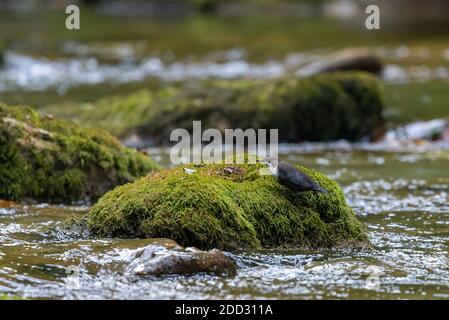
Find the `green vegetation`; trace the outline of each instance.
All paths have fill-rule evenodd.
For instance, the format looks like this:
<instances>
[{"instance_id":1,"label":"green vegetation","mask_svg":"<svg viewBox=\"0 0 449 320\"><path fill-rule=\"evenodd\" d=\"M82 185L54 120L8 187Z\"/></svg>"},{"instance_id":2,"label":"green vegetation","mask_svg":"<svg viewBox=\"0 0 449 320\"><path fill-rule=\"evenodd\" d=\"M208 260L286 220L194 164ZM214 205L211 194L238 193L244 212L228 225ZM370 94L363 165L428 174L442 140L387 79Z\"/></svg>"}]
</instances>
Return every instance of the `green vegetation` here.
<instances>
[{"instance_id":1,"label":"green vegetation","mask_svg":"<svg viewBox=\"0 0 449 320\"><path fill-rule=\"evenodd\" d=\"M0 198L19 200L32 199L51 202L68 202L80 200L94 200L115 186L131 181L157 168L156 164L146 156L123 146L107 132L100 130L86 128L68 121L52 119L51 117L40 117L37 112L28 107L0 105Z\"/></svg>"},{"instance_id":2,"label":"green vegetation","mask_svg":"<svg viewBox=\"0 0 449 320\"><path fill-rule=\"evenodd\" d=\"M0 300L23 300L23 298L16 296L12 296L8 295L0 294Z\"/></svg>"},{"instance_id":3,"label":"green vegetation","mask_svg":"<svg viewBox=\"0 0 449 320\"><path fill-rule=\"evenodd\" d=\"M347 25L334 20L321 17L272 16L270 11L270 20L266 16L256 17L234 17L202 16L169 18L163 19L138 16L111 16L98 14L88 8L83 8L82 20L83 26L75 33L63 27L67 16L63 10L45 10L18 15L7 12L0 12L1 25L0 38L14 43L18 39L29 45L27 49L34 53L52 56L68 41L76 41L88 44L97 42L110 43L126 41L137 46L137 55L162 54L166 52L174 52L178 60L192 55L199 56L215 51L243 48L248 51L250 60L263 61L270 58L284 58L287 53L314 49L318 47L339 48L356 45L360 46L372 44L380 37L376 34L367 34L352 24ZM32 40L39 37L39 44ZM149 44L142 47L142 42Z\"/></svg>"},{"instance_id":4,"label":"green vegetation","mask_svg":"<svg viewBox=\"0 0 449 320\"><path fill-rule=\"evenodd\" d=\"M61 117L79 120L83 123L103 128L120 137L125 137L133 133L149 137L160 143L167 142L173 129L178 128L191 129L193 120L201 120L203 129L210 128L222 129L227 128L279 128L279 140L284 141L322 141L339 139L358 140L364 137L373 135L383 124L382 116L383 102L378 80L371 75L354 72L321 75L303 79L289 78L274 80L249 80L190 82L181 87L166 87L159 90L143 90L127 95L106 97L93 103L77 104L64 104L47 107L42 110Z\"/></svg>"},{"instance_id":5,"label":"green vegetation","mask_svg":"<svg viewBox=\"0 0 449 320\"><path fill-rule=\"evenodd\" d=\"M120 186L103 196L85 217L88 228L94 235L102 237L126 237L155 238L162 237L172 239L184 246L194 246L202 249L217 248L230 250L247 248L254 249L265 247L306 248L318 248L340 246L357 246L368 243L366 231L346 202L342 190L335 181L316 171L299 167L330 193L326 194L311 192L295 193L278 183L274 177L258 175L261 164L221 165L185 166L197 171L189 175L181 167L155 172L132 183Z\"/></svg>"},{"instance_id":6,"label":"green vegetation","mask_svg":"<svg viewBox=\"0 0 449 320\"><path fill-rule=\"evenodd\" d=\"M139 57L155 54L161 56L167 52L175 53L177 60L189 57L206 55L211 52L239 48L246 49L250 61L265 61L269 59L282 59L289 53L306 51L321 48L333 50L350 47L373 46L378 47L380 43L384 48L394 48L404 46L421 48L425 46L435 53L447 48L447 29L423 30L422 25L419 30L389 28L385 27L381 33L367 32L359 17L352 19L333 19L320 14L320 9L316 7L317 0L310 0L317 12L307 15L298 15L299 11L282 10L282 14L276 15L273 9L280 6L275 5L257 15L253 15L254 10L238 10L244 14L225 16L196 15L171 18L150 18L143 16L119 16L98 14L94 9L82 8L83 27L75 33L63 27L67 16L63 10L39 10L18 14L3 10L0 14L0 38L13 43L19 40L23 43L27 43L27 50L36 54L54 57L57 51L60 55L65 42L76 41L85 44L101 43L106 44L125 42L136 45L136 52ZM440 55L434 54L431 59L443 60ZM214 2L208 1L198 0L198 2ZM365 17L362 10L361 17ZM37 38L41 41L32 41Z\"/></svg>"}]
</instances>

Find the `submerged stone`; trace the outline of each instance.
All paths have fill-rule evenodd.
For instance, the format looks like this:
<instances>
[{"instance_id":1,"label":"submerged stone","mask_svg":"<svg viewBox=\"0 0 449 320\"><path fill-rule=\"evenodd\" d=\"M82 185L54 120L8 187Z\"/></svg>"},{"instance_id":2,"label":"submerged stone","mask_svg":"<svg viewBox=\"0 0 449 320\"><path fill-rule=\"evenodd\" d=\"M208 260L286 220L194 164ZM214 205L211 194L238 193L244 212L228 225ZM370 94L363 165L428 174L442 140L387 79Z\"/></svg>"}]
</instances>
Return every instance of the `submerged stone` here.
<instances>
[{"instance_id":1,"label":"submerged stone","mask_svg":"<svg viewBox=\"0 0 449 320\"><path fill-rule=\"evenodd\" d=\"M106 131L87 128L65 120L57 120L50 117L41 117L32 108L20 106L8 106L0 103L0 198L16 200L36 200L48 202L67 202L96 199L114 187L134 180L158 168L157 164L148 157L138 152L125 147Z\"/></svg>"},{"instance_id":2,"label":"submerged stone","mask_svg":"<svg viewBox=\"0 0 449 320\"><path fill-rule=\"evenodd\" d=\"M222 251L215 249L204 251L191 247L185 248L181 246L173 240L165 239L155 239L150 244L143 248L138 249L132 253L131 262L124 271L133 275L144 276L188 275L190 275L202 273L233 276L236 274L236 266L233 260L225 255Z\"/></svg>"},{"instance_id":3,"label":"submerged stone","mask_svg":"<svg viewBox=\"0 0 449 320\"><path fill-rule=\"evenodd\" d=\"M118 187L103 196L91 209L85 218L88 230L95 236L104 237L147 238L170 238L184 246L194 246L201 249L252 249L280 247L289 248L323 248L341 246L358 246L366 244L368 240L366 231L346 202L342 190L335 181L317 171L301 167L299 168L329 193L305 192L297 193L280 184L275 177L258 174L262 164L234 164L231 171L227 165L182 166L153 173L132 183ZM195 170L188 174L184 168Z\"/></svg>"},{"instance_id":4,"label":"submerged stone","mask_svg":"<svg viewBox=\"0 0 449 320\"><path fill-rule=\"evenodd\" d=\"M368 74L353 72L318 75L304 79L293 77L271 80L262 80L246 79L227 81L222 80L190 81L180 87L174 86L152 91L144 90L127 95L106 97L95 102L80 105L74 104L51 106L43 109L59 116L78 119L84 123L104 128L124 139L139 136L158 144L169 142L171 131L177 128L183 128L192 132L192 121L200 120L203 129L216 128L223 132L225 128L279 129L279 138L280 142L323 141L343 139L354 141L367 137L374 137L383 127L382 109L383 103L378 78Z\"/></svg>"}]
</instances>

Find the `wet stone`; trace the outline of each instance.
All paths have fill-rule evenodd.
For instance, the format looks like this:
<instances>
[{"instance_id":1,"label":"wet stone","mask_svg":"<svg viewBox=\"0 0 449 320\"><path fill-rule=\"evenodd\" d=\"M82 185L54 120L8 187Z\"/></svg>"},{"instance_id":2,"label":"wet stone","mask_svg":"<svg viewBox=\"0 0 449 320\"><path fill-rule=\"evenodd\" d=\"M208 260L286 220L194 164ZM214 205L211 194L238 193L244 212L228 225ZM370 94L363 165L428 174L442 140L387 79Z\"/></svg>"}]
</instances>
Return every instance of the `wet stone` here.
<instances>
[{"instance_id":1,"label":"wet stone","mask_svg":"<svg viewBox=\"0 0 449 320\"><path fill-rule=\"evenodd\" d=\"M191 275L204 273L208 274L230 276L236 275L236 266L234 261L225 255L222 251L215 249L204 251L191 247L184 248L174 241L167 239L155 239L152 243L145 247L137 250L132 253L132 261L124 272L139 276L156 276L179 275Z\"/></svg>"}]
</instances>

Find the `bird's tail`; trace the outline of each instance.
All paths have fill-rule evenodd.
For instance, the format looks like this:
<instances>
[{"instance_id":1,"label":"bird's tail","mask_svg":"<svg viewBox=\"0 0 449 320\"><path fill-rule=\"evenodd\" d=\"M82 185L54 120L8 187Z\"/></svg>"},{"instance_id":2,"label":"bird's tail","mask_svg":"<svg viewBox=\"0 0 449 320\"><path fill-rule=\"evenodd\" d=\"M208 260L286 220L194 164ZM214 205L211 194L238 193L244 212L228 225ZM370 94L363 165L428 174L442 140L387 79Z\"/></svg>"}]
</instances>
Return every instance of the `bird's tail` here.
<instances>
[{"instance_id":1,"label":"bird's tail","mask_svg":"<svg viewBox=\"0 0 449 320\"><path fill-rule=\"evenodd\" d=\"M329 192L325 189L318 185L316 185L316 186L313 190L321 193L328 194Z\"/></svg>"}]
</instances>

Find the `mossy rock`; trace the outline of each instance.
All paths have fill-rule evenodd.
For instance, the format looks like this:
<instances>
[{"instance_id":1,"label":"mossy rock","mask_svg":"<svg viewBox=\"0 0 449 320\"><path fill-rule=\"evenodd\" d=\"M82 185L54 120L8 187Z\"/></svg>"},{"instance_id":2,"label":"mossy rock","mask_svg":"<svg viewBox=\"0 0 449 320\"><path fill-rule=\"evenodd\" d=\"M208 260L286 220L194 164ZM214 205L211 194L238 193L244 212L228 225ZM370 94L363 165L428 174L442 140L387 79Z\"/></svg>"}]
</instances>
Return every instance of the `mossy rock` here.
<instances>
[{"instance_id":1,"label":"mossy rock","mask_svg":"<svg viewBox=\"0 0 449 320\"><path fill-rule=\"evenodd\" d=\"M342 190L335 181L317 171L300 167L306 173L327 190L327 194L312 192L295 193L283 186L273 177L259 174L260 164L232 165L233 169L229 170L228 165L183 166L153 173L132 183L120 186L103 196L91 209L84 219L89 230L94 236L109 237L166 238L172 239L184 246L193 246L203 249L217 248L230 250L241 249L280 248L323 248L341 246L359 246L367 243L367 234L364 227L357 219L352 209L347 205ZM183 168L192 168L197 171L189 175Z\"/></svg>"},{"instance_id":2,"label":"mossy rock","mask_svg":"<svg viewBox=\"0 0 449 320\"><path fill-rule=\"evenodd\" d=\"M132 181L158 168L157 164L145 155L125 147L106 131L86 128L65 120L57 120L50 117L40 117L37 112L28 107L18 106L8 106L0 103L0 199L25 200L29 199L50 202L70 202L84 200L94 200L118 185Z\"/></svg>"},{"instance_id":3,"label":"mossy rock","mask_svg":"<svg viewBox=\"0 0 449 320\"><path fill-rule=\"evenodd\" d=\"M375 135L383 126L383 101L378 79L372 75L358 72L319 75L307 78L286 78L274 80L213 80L198 82L190 81L180 87L173 86L154 91L144 90L127 95L107 97L93 103L51 106L43 110L59 116L78 119L84 123L101 127L122 138L136 133L144 137L150 138L157 144L168 142L172 130L176 128L184 128L191 131L193 120L202 120L202 129L215 128L222 130L229 128L279 129L279 138L280 142L326 141L342 139L354 141Z\"/></svg>"}]
</instances>

